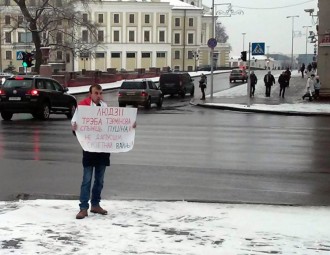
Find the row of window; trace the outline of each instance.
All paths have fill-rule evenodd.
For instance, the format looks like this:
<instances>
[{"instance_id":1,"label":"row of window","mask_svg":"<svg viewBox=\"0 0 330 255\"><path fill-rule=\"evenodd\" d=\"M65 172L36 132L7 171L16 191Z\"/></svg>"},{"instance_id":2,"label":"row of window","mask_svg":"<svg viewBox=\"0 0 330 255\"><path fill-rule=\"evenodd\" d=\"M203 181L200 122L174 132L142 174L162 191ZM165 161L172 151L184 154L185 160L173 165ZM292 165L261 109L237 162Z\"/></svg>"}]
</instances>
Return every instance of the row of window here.
<instances>
[{"instance_id":1,"label":"row of window","mask_svg":"<svg viewBox=\"0 0 330 255\"><path fill-rule=\"evenodd\" d=\"M136 31L132 30L128 30L128 42L132 42L132 43L136 42ZM151 40L151 31L147 30L143 31L143 42L147 43L152 41ZM158 42L163 43L165 43L166 37L166 31L162 30L158 31ZM114 30L113 33L113 42L121 42L120 37L120 32L122 32L118 30ZM88 30L82 30L82 41L85 42L90 42L88 34L89 36ZM104 32L103 30L99 30L97 36L98 36L97 40L100 42L105 42L105 37ZM181 44L181 37L182 37L181 33L174 33L174 44ZM194 38L195 34L193 33L187 33L187 44L194 44Z\"/></svg>"}]
</instances>

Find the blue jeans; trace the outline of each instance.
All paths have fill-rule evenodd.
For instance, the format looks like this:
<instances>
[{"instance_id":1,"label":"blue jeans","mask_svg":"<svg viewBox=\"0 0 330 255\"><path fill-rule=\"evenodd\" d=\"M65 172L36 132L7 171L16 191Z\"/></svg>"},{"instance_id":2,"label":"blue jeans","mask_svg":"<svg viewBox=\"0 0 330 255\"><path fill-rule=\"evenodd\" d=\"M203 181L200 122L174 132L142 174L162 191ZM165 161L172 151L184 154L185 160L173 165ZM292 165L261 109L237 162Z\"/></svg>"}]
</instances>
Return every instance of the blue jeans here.
<instances>
[{"instance_id":1,"label":"blue jeans","mask_svg":"<svg viewBox=\"0 0 330 255\"><path fill-rule=\"evenodd\" d=\"M100 165L98 166L88 166L84 167L83 180L81 185L80 200L80 209L88 209L89 207L90 192L91 188L91 183L93 174L93 170L95 167L94 182L92 190L91 205L94 206L99 206L99 205L101 198L101 194L103 187L104 179L104 175L106 167L105 165Z\"/></svg>"}]
</instances>

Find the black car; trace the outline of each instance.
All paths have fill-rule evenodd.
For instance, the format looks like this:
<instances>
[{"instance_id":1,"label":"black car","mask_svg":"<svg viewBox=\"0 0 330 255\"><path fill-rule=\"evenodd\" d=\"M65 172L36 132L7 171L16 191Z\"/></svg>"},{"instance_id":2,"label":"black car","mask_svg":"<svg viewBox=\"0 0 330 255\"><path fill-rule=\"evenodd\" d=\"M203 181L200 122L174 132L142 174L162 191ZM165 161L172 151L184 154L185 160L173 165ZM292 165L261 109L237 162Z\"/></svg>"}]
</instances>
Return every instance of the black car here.
<instances>
[{"instance_id":1,"label":"black car","mask_svg":"<svg viewBox=\"0 0 330 255\"><path fill-rule=\"evenodd\" d=\"M0 88L0 107L1 115L4 120L11 120L14 113L31 113L34 118L45 120L49 118L50 114L64 114L71 120L77 106L77 102L74 96L67 94L68 89L59 84L56 80L46 77L22 75L20 76L14 76L7 78L3 85Z\"/></svg>"},{"instance_id":2,"label":"black car","mask_svg":"<svg viewBox=\"0 0 330 255\"><path fill-rule=\"evenodd\" d=\"M186 93L190 93L191 96L195 95L194 94L195 89L193 81L194 81L189 74L190 73L184 72L174 72L172 73L164 73L160 75L159 82L159 87L163 94L164 95L168 95L168 94L172 96L176 94L181 95L181 97L185 97Z\"/></svg>"},{"instance_id":3,"label":"black car","mask_svg":"<svg viewBox=\"0 0 330 255\"><path fill-rule=\"evenodd\" d=\"M150 80L132 80L130 81L123 81L118 93L118 102L120 107L126 107L126 105L132 105L136 106L141 105L146 108L150 108L152 103L154 103L160 108L163 102L163 95L154 82Z\"/></svg>"}]
</instances>

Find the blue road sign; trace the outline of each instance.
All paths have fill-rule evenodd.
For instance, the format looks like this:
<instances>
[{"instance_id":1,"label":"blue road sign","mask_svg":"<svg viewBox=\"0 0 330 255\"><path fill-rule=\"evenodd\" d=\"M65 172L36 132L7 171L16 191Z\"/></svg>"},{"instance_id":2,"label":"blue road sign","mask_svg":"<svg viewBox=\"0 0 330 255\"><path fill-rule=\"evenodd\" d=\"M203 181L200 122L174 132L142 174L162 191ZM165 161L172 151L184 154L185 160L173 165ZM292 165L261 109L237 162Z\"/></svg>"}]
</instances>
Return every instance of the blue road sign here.
<instances>
[{"instance_id":1,"label":"blue road sign","mask_svg":"<svg viewBox=\"0 0 330 255\"><path fill-rule=\"evenodd\" d=\"M22 51L17 51L16 54L16 60L23 60L23 58L24 52Z\"/></svg>"},{"instance_id":2,"label":"blue road sign","mask_svg":"<svg viewBox=\"0 0 330 255\"><path fill-rule=\"evenodd\" d=\"M213 48L215 48L217 46L217 42L215 38L210 38L208 41L208 47Z\"/></svg>"},{"instance_id":3,"label":"blue road sign","mask_svg":"<svg viewBox=\"0 0 330 255\"><path fill-rule=\"evenodd\" d=\"M263 42L260 42L256 43L252 43L252 55L265 55L265 43Z\"/></svg>"}]
</instances>

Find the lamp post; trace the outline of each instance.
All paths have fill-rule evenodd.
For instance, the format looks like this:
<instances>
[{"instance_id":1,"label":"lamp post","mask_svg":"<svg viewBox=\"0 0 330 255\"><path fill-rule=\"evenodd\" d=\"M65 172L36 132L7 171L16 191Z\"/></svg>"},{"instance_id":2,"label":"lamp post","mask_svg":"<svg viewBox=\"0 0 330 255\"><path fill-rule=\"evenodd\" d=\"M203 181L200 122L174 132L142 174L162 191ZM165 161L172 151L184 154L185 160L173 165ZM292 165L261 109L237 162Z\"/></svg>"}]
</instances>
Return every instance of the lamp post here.
<instances>
[{"instance_id":1,"label":"lamp post","mask_svg":"<svg viewBox=\"0 0 330 255\"><path fill-rule=\"evenodd\" d=\"M292 38L291 53L291 71L293 68L293 55L294 39L294 18L298 18L300 16L298 15L294 15L292 16L288 16L285 18L291 18L292 20Z\"/></svg>"},{"instance_id":2,"label":"lamp post","mask_svg":"<svg viewBox=\"0 0 330 255\"><path fill-rule=\"evenodd\" d=\"M308 28L311 28L313 26L303 26L303 28L306 28L306 45L305 60L306 61L305 63L307 66L308 60L307 52L308 38Z\"/></svg>"},{"instance_id":3,"label":"lamp post","mask_svg":"<svg viewBox=\"0 0 330 255\"><path fill-rule=\"evenodd\" d=\"M245 49L245 37L246 33L242 33L243 37L243 52Z\"/></svg>"}]
</instances>

